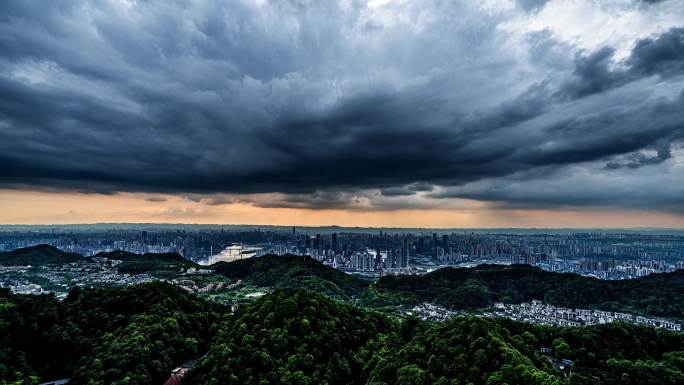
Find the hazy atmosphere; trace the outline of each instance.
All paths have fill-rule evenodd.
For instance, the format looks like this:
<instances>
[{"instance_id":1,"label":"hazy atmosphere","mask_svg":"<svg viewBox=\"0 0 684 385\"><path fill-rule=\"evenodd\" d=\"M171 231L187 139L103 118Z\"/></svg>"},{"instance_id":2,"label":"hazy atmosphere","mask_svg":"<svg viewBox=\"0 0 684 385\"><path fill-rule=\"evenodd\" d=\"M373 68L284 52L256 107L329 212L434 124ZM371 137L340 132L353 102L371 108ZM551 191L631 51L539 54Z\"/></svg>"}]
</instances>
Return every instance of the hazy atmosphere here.
<instances>
[{"instance_id":1,"label":"hazy atmosphere","mask_svg":"<svg viewBox=\"0 0 684 385\"><path fill-rule=\"evenodd\" d=\"M451 227L545 227L644 226L684 227L684 2L619 0L419 1L159 1L39 2L2 0L0 7L0 223L152 222Z\"/></svg>"},{"instance_id":2,"label":"hazy atmosphere","mask_svg":"<svg viewBox=\"0 0 684 385\"><path fill-rule=\"evenodd\" d=\"M684 0L0 0L0 385L683 385L684 377Z\"/></svg>"}]
</instances>

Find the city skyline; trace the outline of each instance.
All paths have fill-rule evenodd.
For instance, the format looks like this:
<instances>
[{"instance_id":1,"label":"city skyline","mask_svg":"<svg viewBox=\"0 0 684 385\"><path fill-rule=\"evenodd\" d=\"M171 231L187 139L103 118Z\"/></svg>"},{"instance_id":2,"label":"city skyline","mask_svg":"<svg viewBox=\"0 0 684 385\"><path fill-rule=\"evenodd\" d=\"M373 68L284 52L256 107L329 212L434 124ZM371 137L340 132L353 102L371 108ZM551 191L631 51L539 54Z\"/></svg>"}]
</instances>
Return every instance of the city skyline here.
<instances>
[{"instance_id":1,"label":"city skyline","mask_svg":"<svg viewBox=\"0 0 684 385\"><path fill-rule=\"evenodd\" d=\"M684 5L681 1L591 0L370 1L195 1L185 4L160 1L73 1L66 4L10 0L0 3L0 177L0 224L173 223L445 228L610 228L643 227L684 228Z\"/></svg>"}]
</instances>

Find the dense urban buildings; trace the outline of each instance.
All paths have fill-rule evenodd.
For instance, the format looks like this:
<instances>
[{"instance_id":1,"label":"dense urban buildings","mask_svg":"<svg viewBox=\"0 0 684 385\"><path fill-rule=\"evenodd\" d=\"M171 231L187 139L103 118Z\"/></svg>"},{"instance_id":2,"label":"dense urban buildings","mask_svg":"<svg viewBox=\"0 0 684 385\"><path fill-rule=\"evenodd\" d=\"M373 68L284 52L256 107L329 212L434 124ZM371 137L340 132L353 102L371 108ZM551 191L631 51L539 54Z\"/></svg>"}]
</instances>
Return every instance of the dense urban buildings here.
<instances>
[{"instance_id":1,"label":"dense urban buildings","mask_svg":"<svg viewBox=\"0 0 684 385\"><path fill-rule=\"evenodd\" d=\"M684 0L26 0L0 0L0 385L684 385L684 59Z\"/></svg>"},{"instance_id":2,"label":"dense urban buildings","mask_svg":"<svg viewBox=\"0 0 684 385\"><path fill-rule=\"evenodd\" d=\"M684 267L684 233L674 231L662 232L626 230L622 231L526 231L446 230L378 229L251 227L213 227L121 225L102 228L81 229L77 227L40 227L33 229L5 227L0 232L0 252L38 244L49 244L62 250L89 256L105 251L121 250L137 253L177 252L189 260L207 264L222 260L233 260L268 254L283 254L306 255L343 271L373 276L402 273L417 274L431 271L443 266L472 266L484 263L507 264L529 264L549 271L578 273L603 279L630 279L656 273L670 272Z\"/></svg>"},{"instance_id":3,"label":"dense urban buildings","mask_svg":"<svg viewBox=\"0 0 684 385\"><path fill-rule=\"evenodd\" d=\"M115 228L66 228L5 229L0 235L4 251L0 255L0 316L11 329L13 351L29 350L31 357L44 357L35 344L57 351L93 345L104 347L83 350L78 363L60 363L58 371L39 360L35 365L42 380L59 379L77 384L95 376L110 378L92 361L105 362L116 370L149 361L138 356L161 346L179 346L183 354L154 367L155 383L179 384L206 374L215 379L227 371L224 346L243 350L231 355L231 360L275 356L275 350L252 355L253 344L268 340L277 346L306 329L306 340L294 344L295 350L312 341L324 341L318 350L339 346L324 340L338 335L355 337L361 329L370 341L383 341L387 332L398 334L391 339L412 346L424 332L444 333L426 340L426 347L475 346L495 332L491 346L503 346L500 338L512 337L506 346L517 347L542 363L555 379L574 379L577 373L591 373L592 364L584 355L587 341L601 340L608 333L622 339L618 346L638 338L672 350L682 346L682 272L655 275L681 268L679 234L624 231L620 232L504 231L438 231L399 229L291 228L212 228L122 225ZM130 316L131 324L113 334L106 330ZM36 317L47 332L34 334ZM381 349L387 353L407 348L391 345ZM560 272L569 271L606 279L596 279ZM233 338L231 332L240 334L231 343L222 343L222 338ZM131 310L149 312L144 316L131 316ZM333 325L329 331L318 332L319 325ZM325 354L319 360L337 357L338 353ZM327 319L329 313L339 311L339 318ZM301 353L302 366L312 358ZM473 354L482 357L486 349L478 348ZM83 336L91 336L92 342L81 344ZM444 361L459 362L460 354ZM216 334L220 318L226 322ZM490 359L511 351L508 347ZM254 338L267 331L269 338ZM467 367L484 367L480 361ZM410 332L409 341L399 336ZM458 341L473 332L466 342Z\"/></svg>"}]
</instances>

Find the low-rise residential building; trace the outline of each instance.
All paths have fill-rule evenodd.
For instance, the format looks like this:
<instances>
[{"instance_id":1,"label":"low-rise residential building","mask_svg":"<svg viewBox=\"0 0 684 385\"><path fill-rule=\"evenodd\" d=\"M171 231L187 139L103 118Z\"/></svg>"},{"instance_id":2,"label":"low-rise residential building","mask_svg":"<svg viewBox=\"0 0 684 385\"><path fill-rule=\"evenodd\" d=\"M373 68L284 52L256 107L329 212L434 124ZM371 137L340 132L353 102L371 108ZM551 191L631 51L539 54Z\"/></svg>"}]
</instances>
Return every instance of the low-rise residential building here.
<instances>
[{"instance_id":1,"label":"low-rise residential building","mask_svg":"<svg viewBox=\"0 0 684 385\"><path fill-rule=\"evenodd\" d=\"M671 320L633 315L628 313L586 309L573 309L560 307L549 305L537 300L528 303L514 304L495 303L490 311L486 312L484 316L503 317L525 322L536 323L554 326L562 326L573 327L577 326L603 324L618 321L623 321L665 329L671 331L682 331L681 324Z\"/></svg>"}]
</instances>

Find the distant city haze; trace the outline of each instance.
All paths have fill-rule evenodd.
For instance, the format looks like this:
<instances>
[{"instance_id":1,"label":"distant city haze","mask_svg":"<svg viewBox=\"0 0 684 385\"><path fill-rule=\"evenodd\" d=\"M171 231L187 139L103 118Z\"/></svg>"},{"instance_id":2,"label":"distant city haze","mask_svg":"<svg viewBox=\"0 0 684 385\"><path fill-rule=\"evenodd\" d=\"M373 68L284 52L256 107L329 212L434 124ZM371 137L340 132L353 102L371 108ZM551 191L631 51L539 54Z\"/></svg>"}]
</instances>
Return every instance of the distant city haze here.
<instances>
[{"instance_id":1,"label":"distant city haze","mask_svg":"<svg viewBox=\"0 0 684 385\"><path fill-rule=\"evenodd\" d=\"M130 384L201 385L326 384L331 385L684 384L684 0L0 0L0 384Z\"/></svg>"}]
</instances>

